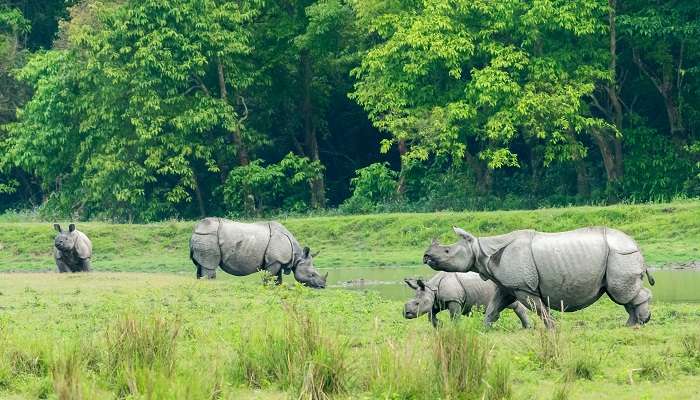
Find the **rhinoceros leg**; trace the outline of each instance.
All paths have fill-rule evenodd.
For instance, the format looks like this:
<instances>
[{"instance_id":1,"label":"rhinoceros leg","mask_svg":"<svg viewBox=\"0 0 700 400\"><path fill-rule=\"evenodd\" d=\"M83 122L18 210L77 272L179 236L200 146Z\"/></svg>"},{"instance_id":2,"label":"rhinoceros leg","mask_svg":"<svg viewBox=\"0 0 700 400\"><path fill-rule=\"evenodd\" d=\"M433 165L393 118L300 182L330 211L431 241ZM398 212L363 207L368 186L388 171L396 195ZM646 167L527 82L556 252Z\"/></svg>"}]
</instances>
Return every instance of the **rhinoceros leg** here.
<instances>
[{"instance_id":1,"label":"rhinoceros leg","mask_svg":"<svg viewBox=\"0 0 700 400\"><path fill-rule=\"evenodd\" d=\"M90 258L86 258L88 259L83 259L80 261L81 267L80 265L80 270L84 272L90 272L91 270L91 263Z\"/></svg>"},{"instance_id":2,"label":"rhinoceros leg","mask_svg":"<svg viewBox=\"0 0 700 400\"><path fill-rule=\"evenodd\" d=\"M510 304L508 308L512 309L519 319L521 323L523 328L526 329L530 327L530 324L526 308L519 302L517 301Z\"/></svg>"},{"instance_id":3,"label":"rhinoceros leg","mask_svg":"<svg viewBox=\"0 0 700 400\"><path fill-rule=\"evenodd\" d=\"M462 315L468 316L471 315L472 309L474 307L470 306L465 306L463 310L462 311Z\"/></svg>"},{"instance_id":4,"label":"rhinoceros leg","mask_svg":"<svg viewBox=\"0 0 700 400\"><path fill-rule=\"evenodd\" d=\"M450 314L450 317L453 321L458 319L462 314L463 310L461 304L455 301L451 301L447 303L447 307Z\"/></svg>"},{"instance_id":5,"label":"rhinoceros leg","mask_svg":"<svg viewBox=\"0 0 700 400\"><path fill-rule=\"evenodd\" d=\"M221 262L221 254L216 235L204 235L194 234L191 239L190 244L190 257L197 268L196 276L199 279L203 277L209 279L215 279L216 275L216 270Z\"/></svg>"},{"instance_id":6,"label":"rhinoceros leg","mask_svg":"<svg viewBox=\"0 0 700 400\"><path fill-rule=\"evenodd\" d=\"M540 318L541 318L544 324L547 329L553 329L555 326L553 318L552 318L548 308L541 299L537 299L534 304L535 310Z\"/></svg>"},{"instance_id":7,"label":"rhinoceros leg","mask_svg":"<svg viewBox=\"0 0 700 400\"><path fill-rule=\"evenodd\" d=\"M441 323L437 317L437 314L441 311L437 309L433 309L429 314L429 320L434 328L438 328L441 324Z\"/></svg>"},{"instance_id":8,"label":"rhinoceros leg","mask_svg":"<svg viewBox=\"0 0 700 400\"><path fill-rule=\"evenodd\" d=\"M486 313L484 323L486 327L489 327L495 322L499 319L501 311L506 308L509 304L513 303L516 299L512 294L508 293L500 287L497 287L493 296L486 309Z\"/></svg>"},{"instance_id":9,"label":"rhinoceros leg","mask_svg":"<svg viewBox=\"0 0 700 400\"><path fill-rule=\"evenodd\" d=\"M68 266L64 261L60 259L56 259L56 263L57 267L59 273L64 273L71 272L70 268Z\"/></svg>"},{"instance_id":10,"label":"rhinoceros leg","mask_svg":"<svg viewBox=\"0 0 700 400\"><path fill-rule=\"evenodd\" d=\"M626 323L627 326L632 326L637 325L637 319L635 309L634 307L628 304L624 305L624 306L629 316L628 319Z\"/></svg>"}]
</instances>

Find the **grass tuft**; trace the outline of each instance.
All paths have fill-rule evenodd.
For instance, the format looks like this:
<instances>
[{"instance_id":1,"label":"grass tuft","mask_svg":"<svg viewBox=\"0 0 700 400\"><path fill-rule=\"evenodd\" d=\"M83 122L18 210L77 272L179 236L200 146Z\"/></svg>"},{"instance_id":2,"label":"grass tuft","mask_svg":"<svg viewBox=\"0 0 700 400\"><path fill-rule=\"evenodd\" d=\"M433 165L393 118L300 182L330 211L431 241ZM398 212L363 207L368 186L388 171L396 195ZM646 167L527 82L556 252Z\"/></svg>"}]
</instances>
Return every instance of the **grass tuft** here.
<instances>
[{"instance_id":1,"label":"grass tuft","mask_svg":"<svg viewBox=\"0 0 700 400\"><path fill-rule=\"evenodd\" d=\"M306 310L302 311L295 305L287 306L283 324L266 323L264 327L258 327L251 335L249 340L241 343L238 350L239 360L239 374L250 387L261 388L276 384L285 389L293 389L298 394L298 398L311 400L326 399L330 396L344 392L351 377L349 365L346 358L349 347L346 340L336 335L328 335L321 328L318 317Z\"/></svg>"},{"instance_id":2,"label":"grass tuft","mask_svg":"<svg viewBox=\"0 0 700 400\"><path fill-rule=\"evenodd\" d=\"M600 357L596 357L594 352L587 351L582 351L573 356L572 359L567 366L568 373L572 376L578 379L593 380L595 374L599 371L601 363Z\"/></svg>"},{"instance_id":3,"label":"grass tuft","mask_svg":"<svg viewBox=\"0 0 700 400\"><path fill-rule=\"evenodd\" d=\"M103 373L113 380L121 394L137 394L143 390L143 383L148 382L152 373L157 373L169 376L175 368L177 341L181 325L180 321L176 319L168 319L155 315L135 315L128 313L124 313L106 331L104 335L107 353Z\"/></svg>"},{"instance_id":4,"label":"grass tuft","mask_svg":"<svg viewBox=\"0 0 700 400\"><path fill-rule=\"evenodd\" d=\"M487 372L489 349L487 344L474 329L463 324L450 324L438 330L435 336L434 353L434 361L437 374L437 386L439 390L440 398L468 398L476 396L482 392L483 381Z\"/></svg>"},{"instance_id":5,"label":"grass tuft","mask_svg":"<svg viewBox=\"0 0 700 400\"><path fill-rule=\"evenodd\" d=\"M52 370L53 386L55 393L59 400L81 400L85 398L82 384L83 378L83 372L86 368L86 364L77 348L62 353L53 363Z\"/></svg>"},{"instance_id":6,"label":"grass tuft","mask_svg":"<svg viewBox=\"0 0 700 400\"><path fill-rule=\"evenodd\" d=\"M511 373L510 364L504 360L500 360L493 365L490 369L490 372L487 379L487 389L484 398L487 400L505 400L511 398L513 390L511 380Z\"/></svg>"}]
</instances>

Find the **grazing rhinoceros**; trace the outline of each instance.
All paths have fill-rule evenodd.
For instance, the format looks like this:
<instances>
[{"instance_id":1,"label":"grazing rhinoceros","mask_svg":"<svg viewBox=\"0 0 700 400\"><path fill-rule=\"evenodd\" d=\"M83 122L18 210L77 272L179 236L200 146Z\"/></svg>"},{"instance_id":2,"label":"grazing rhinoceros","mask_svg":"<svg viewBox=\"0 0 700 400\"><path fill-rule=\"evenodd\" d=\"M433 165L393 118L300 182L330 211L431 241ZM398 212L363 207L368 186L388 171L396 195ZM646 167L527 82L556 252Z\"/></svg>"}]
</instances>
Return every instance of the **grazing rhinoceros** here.
<instances>
[{"instance_id":1,"label":"grazing rhinoceros","mask_svg":"<svg viewBox=\"0 0 700 400\"><path fill-rule=\"evenodd\" d=\"M496 293L487 308L485 323L489 325L498 319L500 311L517 299L523 304L537 312L548 327L554 327L548 308L569 312L582 309L594 303L602 294L607 293L614 302L624 306L629 315L628 325L644 324L650 320L649 302L652 296L650 290L643 287L642 278L646 274L650 284L654 285L654 280L647 270L639 248L634 240L622 232L606 227L585 228L561 233L542 233L531 230L519 230L504 235L478 238L457 227L452 227L460 239L456 244L444 246L434 240L423 256L423 262L436 270L454 272L477 271L483 279L491 279L497 286Z\"/></svg>"},{"instance_id":2,"label":"grazing rhinoceros","mask_svg":"<svg viewBox=\"0 0 700 400\"><path fill-rule=\"evenodd\" d=\"M75 224L69 224L69 231L63 231L59 224L54 224L54 228L59 232L56 237L54 243L54 257L59 273L70 272L87 272L91 270L92 244L88 237L83 233L75 229Z\"/></svg>"},{"instance_id":3,"label":"grazing rhinoceros","mask_svg":"<svg viewBox=\"0 0 700 400\"><path fill-rule=\"evenodd\" d=\"M215 278L217 267L232 275L243 276L264 270L277 277L276 283L281 285L283 272L288 275L292 271L297 281L314 288L325 288L327 274L323 278L313 266L313 258L308 247L302 248L292 234L283 226L277 222L241 223L222 218L205 218L196 224L190 242L190 257L197 268L197 277Z\"/></svg>"},{"instance_id":4,"label":"grazing rhinoceros","mask_svg":"<svg viewBox=\"0 0 700 400\"><path fill-rule=\"evenodd\" d=\"M436 328L438 324L437 314L445 309L449 310L450 316L453 320L462 315L469 315L473 306L479 306L486 307L490 302L496 290L496 285L490 281L480 279L479 275L473 272L461 273L455 273L439 272L428 281L424 282L420 279L405 279L406 284L416 291L414 298L406 303L404 309L404 317L408 319L416 318L424 314L429 314L430 321ZM516 301L505 307L512 309L520 320L524 329L530 326L525 307Z\"/></svg>"}]
</instances>

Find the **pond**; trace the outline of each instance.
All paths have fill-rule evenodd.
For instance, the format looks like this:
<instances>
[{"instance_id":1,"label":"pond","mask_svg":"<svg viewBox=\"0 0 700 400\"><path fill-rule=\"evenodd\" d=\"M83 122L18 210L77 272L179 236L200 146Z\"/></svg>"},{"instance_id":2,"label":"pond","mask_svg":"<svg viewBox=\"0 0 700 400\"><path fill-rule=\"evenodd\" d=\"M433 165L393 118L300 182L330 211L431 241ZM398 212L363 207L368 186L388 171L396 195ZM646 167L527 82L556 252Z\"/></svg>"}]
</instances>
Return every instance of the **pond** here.
<instances>
[{"instance_id":1,"label":"pond","mask_svg":"<svg viewBox=\"0 0 700 400\"><path fill-rule=\"evenodd\" d=\"M413 296L413 291L407 287L403 281L404 277L422 277L428 279L437 272L425 266L417 267L388 267L366 268L335 268L329 270L329 287L338 287L353 290L370 290L378 292L381 296L395 300L406 300ZM669 302L683 302L700 303L700 272L687 270L656 270L652 272L656 282L652 289L654 301ZM645 284L648 285L645 277Z\"/></svg>"}]
</instances>

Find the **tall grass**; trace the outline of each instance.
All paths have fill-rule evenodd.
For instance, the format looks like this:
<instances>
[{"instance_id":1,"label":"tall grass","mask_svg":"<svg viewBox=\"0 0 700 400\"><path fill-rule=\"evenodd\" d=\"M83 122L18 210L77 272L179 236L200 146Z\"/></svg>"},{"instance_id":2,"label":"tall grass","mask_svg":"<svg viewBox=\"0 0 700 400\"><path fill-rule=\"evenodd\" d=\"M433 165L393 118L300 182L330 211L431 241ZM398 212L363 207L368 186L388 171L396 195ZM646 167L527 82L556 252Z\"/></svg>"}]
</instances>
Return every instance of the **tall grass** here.
<instances>
[{"instance_id":1,"label":"tall grass","mask_svg":"<svg viewBox=\"0 0 700 400\"><path fill-rule=\"evenodd\" d=\"M120 394L135 394L150 390L144 384L152 381L153 372L166 376L170 376L174 370L176 359L177 339L180 332L180 322L176 319L166 319L157 315L136 315L129 313L124 313L104 332L104 340L106 348L103 373L109 377L117 387Z\"/></svg>"},{"instance_id":2,"label":"tall grass","mask_svg":"<svg viewBox=\"0 0 700 400\"><path fill-rule=\"evenodd\" d=\"M453 324L438 331L435 337L434 356L437 384L441 398L460 399L474 398L482 393L483 381L487 371L489 352L488 344L483 340L475 330L463 324Z\"/></svg>"},{"instance_id":3,"label":"tall grass","mask_svg":"<svg viewBox=\"0 0 700 400\"><path fill-rule=\"evenodd\" d=\"M435 374L433 369L434 365L430 349L425 342L416 338L409 338L402 341L390 340L374 345L370 355L372 362L369 363L369 370L366 378L368 390L377 398L410 399L421 399L434 397Z\"/></svg>"},{"instance_id":4,"label":"tall grass","mask_svg":"<svg viewBox=\"0 0 700 400\"><path fill-rule=\"evenodd\" d=\"M276 385L284 389L290 389L297 393L299 399L326 399L335 394L343 393L351 380L350 367L347 358L349 347L345 339L336 334L329 334L323 330L317 316L307 310L299 309L297 305L287 305L283 323L277 324L268 322L263 326L254 327L249 333L248 340L242 340L238 349L238 373L249 386L260 387Z\"/></svg>"},{"instance_id":5,"label":"tall grass","mask_svg":"<svg viewBox=\"0 0 700 400\"><path fill-rule=\"evenodd\" d=\"M53 386L55 393L59 400L76 400L89 399L93 398L86 390L83 385L84 381L83 374L87 367L86 363L78 349L69 349L58 356L54 362L51 369Z\"/></svg>"}]
</instances>

